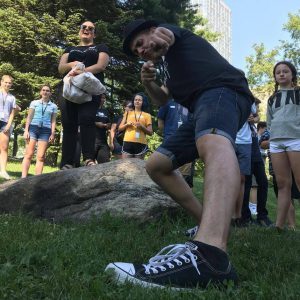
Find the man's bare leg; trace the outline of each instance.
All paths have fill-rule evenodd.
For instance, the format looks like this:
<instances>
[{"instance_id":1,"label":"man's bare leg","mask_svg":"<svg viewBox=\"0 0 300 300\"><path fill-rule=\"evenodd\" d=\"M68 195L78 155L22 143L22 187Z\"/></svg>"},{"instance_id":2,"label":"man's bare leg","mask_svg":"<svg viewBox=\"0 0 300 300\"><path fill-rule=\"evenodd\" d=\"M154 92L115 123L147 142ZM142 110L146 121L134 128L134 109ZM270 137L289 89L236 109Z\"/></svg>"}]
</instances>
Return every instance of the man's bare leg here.
<instances>
[{"instance_id":1,"label":"man's bare leg","mask_svg":"<svg viewBox=\"0 0 300 300\"><path fill-rule=\"evenodd\" d=\"M228 237L231 218L236 200L238 196L240 185L240 173L238 163L234 149L230 141L222 136L209 134L202 137L197 140L197 148L200 156L203 160L205 165L204 196L203 210L201 224L197 234L195 240L214 246L226 251Z\"/></svg>"},{"instance_id":2,"label":"man's bare leg","mask_svg":"<svg viewBox=\"0 0 300 300\"><path fill-rule=\"evenodd\" d=\"M158 152L154 152L147 161L146 165L146 169L148 173L152 180L158 184L168 195L189 212L196 220L199 225L201 218L202 210L202 206L199 201L195 196L192 191L192 190L185 181L181 174L177 170L173 170L172 163L170 159L166 156Z\"/></svg>"}]
</instances>

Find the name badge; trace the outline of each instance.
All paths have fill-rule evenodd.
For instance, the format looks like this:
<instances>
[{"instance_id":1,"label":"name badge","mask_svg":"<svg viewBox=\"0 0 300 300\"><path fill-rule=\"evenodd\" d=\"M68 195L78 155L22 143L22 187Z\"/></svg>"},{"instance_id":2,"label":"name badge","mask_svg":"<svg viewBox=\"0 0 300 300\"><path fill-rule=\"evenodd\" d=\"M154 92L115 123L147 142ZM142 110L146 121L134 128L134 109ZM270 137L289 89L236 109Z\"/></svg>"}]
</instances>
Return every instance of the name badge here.
<instances>
[{"instance_id":1,"label":"name badge","mask_svg":"<svg viewBox=\"0 0 300 300\"><path fill-rule=\"evenodd\" d=\"M0 118L3 119L4 119L4 112L0 112Z\"/></svg>"},{"instance_id":2,"label":"name badge","mask_svg":"<svg viewBox=\"0 0 300 300\"><path fill-rule=\"evenodd\" d=\"M138 139L140 138L140 132L137 131L135 134L135 138Z\"/></svg>"}]
</instances>

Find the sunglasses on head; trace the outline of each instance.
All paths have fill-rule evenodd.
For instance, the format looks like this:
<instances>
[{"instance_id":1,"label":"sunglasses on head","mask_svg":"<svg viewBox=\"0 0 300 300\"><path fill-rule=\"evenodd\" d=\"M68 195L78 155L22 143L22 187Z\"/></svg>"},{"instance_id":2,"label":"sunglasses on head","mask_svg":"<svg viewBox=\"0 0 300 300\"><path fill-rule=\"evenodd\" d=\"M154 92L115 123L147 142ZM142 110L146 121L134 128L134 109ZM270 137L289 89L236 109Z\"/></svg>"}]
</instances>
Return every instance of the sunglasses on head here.
<instances>
[{"instance_id":1,"label":"sunglasses on head","mask_svg":"<svg viewBox=\"0 0 300 300\"><path fill-rule=\"evenodd\" d=\"M95 27L92 26L82 25L80 27L81 30L87 30L91 32L94 32L95 31Z\"/></svg>"}]
</instances>

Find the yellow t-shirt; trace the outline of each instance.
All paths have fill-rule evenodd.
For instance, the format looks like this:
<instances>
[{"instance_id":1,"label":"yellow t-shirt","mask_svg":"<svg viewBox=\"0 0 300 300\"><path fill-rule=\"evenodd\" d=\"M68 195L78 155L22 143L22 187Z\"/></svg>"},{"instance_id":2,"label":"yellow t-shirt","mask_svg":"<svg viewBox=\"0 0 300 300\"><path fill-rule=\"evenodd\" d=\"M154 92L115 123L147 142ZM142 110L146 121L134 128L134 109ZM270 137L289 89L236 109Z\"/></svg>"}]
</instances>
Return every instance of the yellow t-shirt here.
<instances>
[{"instance_id":1,"label":"yellow t-shirt","mask_svg":"<svg viewBox=\"0 0 300 300\"><path fill-rule=\"evenodd\" d=\"M132 142L144 144L147 144L146 135L144 131L140 130L133 126L130 126L126 128L126 129L124 137L124 141L128 142ZM152 124L151 116L150 114L145 112L141 112L129 111L128 114L127 119L127 123L133 122L134 123L139 122L145 127L146 127ZM125 118L127 113L124 114Z\"/></svg>"}]
</instances>

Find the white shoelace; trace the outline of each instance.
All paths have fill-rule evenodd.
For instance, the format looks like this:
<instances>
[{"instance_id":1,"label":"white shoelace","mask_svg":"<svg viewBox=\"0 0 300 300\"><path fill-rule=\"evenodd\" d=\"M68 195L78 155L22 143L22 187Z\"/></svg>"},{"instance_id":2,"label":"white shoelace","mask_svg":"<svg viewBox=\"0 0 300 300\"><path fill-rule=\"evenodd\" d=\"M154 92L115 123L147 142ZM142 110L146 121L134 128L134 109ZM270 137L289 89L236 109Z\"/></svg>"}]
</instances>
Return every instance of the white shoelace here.
<instances>
[{"instance_id":1,"label":"white shoelace","mask_svg":"<svg viewBox=\"0 0 300 300\"><path fill-rule=\"evenodd\" d=\"M182 259L186 263L192 262L193 265L196 269L200 276L200 272L197 266L196 261L198 257L191 252L191 246L187 244L176 244L174 245L170 245L164 248L160 251L153 257L149 259L149 263L143 265L145 269L145 274L150 274L150 270L155 274L157 274L159 269L162 271L166 271L168 266L172 270L175 266L175 262L179 266L181 266L183 262L178 259ZM166 252L166 254L162 254Z\"/></svg>"}]
</instances>

